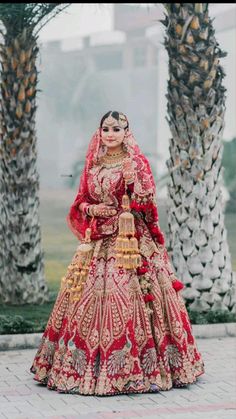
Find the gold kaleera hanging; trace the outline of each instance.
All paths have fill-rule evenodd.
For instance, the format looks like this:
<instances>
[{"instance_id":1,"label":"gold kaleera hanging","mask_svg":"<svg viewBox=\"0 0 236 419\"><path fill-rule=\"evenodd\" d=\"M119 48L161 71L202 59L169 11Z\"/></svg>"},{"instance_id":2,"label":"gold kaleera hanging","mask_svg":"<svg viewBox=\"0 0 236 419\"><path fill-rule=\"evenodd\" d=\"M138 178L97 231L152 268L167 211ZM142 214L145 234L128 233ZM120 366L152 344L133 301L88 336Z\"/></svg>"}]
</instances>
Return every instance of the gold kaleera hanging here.
<instances>
[{"instance_id":1,"label":"gold kaleera hanging","mask_svg":"<svg viewBox=\"0 0 236 419\"><path fill-rule=\"evenodd\" d=\"M75 260L69 265L67 275L62 278L62 287L66 286L70 293L70 298L71 302L76 302L80 300L82 293L84 284L85 284L93 252L93 247L91 243L91 229L92 228L88 227L85 232L85 237L82 243L78 246L76 255L75 256Z\"/></svg>"},{"instance_id":2,"label":"gold kaleera hanging","mask_svg":"<svg viewBox=\"0 0 236 419\"><path fill-rule=\"evenodd\" d=\"M122 199L122 207L124 211L119 217L119 231L115 246L116 254L116 265L123 268L128 269L134 269L141 266L141 257L139 251L137 238L134 237L135 231L134 217L131 213L130 205L130 201L129 197L126 192ZM127 186L125 183L125 189L127 192Z\"/></svg>"}]
</instances>

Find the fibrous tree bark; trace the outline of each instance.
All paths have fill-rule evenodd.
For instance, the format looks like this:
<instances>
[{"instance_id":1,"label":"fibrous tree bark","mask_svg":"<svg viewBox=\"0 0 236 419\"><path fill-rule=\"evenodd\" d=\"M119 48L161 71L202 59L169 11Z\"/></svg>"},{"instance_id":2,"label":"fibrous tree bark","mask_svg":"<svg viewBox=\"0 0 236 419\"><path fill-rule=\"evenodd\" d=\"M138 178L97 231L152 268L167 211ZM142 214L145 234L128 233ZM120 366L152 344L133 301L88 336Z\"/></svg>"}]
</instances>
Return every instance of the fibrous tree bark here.
<instances>
[{"instance_id":1,"label":"fibrous tree bark","mask_svg":"<svg viewBox=\"0 0 236 419\"><path fill-rule=\"evenodd\" d=\"M35 122L38 75L36 59L39 49L37 44L38 32L48 21L69 4L37 3L1 3L0 8L1 36L0 50L1 70L0 103L0 237L0 302L9 304L41 303L48 299L48 291L44 275L43 252L41 246L41 234L39 212L39 177L37 169L37 150Z\"/></svg>"},{"instance_id":2,"label":"fibrous tree bark","mask_svg":"<svg viewBox=\"0 0 236 419\"><path fill-rule=\"evenodd\" d=\"M176 272L186 285L182 293L187 305L190 309L199 311L220 310L235 311L235 282L233 278L230 255L227 240L227 234L224 223L224 211L222 197L222 156L223 150L222 137L224 128L225 102L225 89L223 85L224 71L219 61L227 54L221 50L216 38L212 22L208 12L208 4L183 3L181 4L164 4L167 12L165 18L162 22L166 27L165 46L169 59L169 74L167 98L168 104L168 121L172 137L169 144L170 157L167 162L170 178L168 189L169 198L168 213L169 237L169 249Z\"/></svg>"}]
</instances>

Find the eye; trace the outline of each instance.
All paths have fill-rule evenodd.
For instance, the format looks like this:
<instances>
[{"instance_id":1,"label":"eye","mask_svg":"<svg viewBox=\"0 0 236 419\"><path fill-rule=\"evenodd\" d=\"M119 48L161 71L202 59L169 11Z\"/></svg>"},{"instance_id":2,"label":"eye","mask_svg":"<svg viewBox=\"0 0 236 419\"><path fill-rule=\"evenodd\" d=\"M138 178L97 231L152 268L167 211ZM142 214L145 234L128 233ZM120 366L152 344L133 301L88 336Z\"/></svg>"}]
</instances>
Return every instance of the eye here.
<instances>
[{"instance_id":1,"label":"eye","mask_svg":"<svg viewBox=\"0 0 236 419\"><path fill-rule=\"evenodd\" d=\"M102 130L104 132L108 132L108 128L107 127L103 127Z\"/></svg>"},{"instance_id":2,"label":"eye","mask_svg":"<svg viewBox=\"0 0 236 419\"><path fill-rule=\"evenodd\" d=\"M114 128L114 132L119 132L120 130L120 128Z\"/></svg>"}]
</instances>

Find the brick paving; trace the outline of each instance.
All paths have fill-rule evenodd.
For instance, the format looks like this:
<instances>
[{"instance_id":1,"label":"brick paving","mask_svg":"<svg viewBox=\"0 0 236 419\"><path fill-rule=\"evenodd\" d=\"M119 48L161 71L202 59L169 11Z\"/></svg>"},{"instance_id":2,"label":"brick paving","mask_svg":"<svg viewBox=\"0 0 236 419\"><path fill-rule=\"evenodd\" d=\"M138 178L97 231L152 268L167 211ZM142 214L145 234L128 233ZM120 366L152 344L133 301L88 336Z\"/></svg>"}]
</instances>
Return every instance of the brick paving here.
<instances>
[{"instance_id":1,"label":"brick paving","mask_svg":"<svg viewBox=\"0 0 236 419\"><path fill-rule=\"evenodd\" d=\"M236 339L231 337L224 338L197 339L198 348L202 353L206 368L206 373L193 384L184 389L173 389L154 394L139 394L101 397L61 394L46 388L33 380L33 375L29 371L36 349L0 352L0 419L35 419L39 418L58 419L175 419L193 419L197 418L206 419L236 419Z\"/></svg>"}]
</instances>

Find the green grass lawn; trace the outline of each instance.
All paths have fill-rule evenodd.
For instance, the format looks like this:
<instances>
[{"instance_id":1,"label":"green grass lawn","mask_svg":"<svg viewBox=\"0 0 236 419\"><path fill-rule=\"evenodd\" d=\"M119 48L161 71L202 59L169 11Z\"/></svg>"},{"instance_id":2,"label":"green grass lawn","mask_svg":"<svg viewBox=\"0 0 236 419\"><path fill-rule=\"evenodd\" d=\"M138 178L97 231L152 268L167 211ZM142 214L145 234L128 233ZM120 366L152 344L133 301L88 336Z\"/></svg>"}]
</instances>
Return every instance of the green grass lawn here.
<instances>
[{"instance_id":1,"label":"green grass lawn","mask_svg":"<svg viewBox=\"0 0 236 419\"><path fill-rule=\"evenodd\" d=\"M66 222L66 216L75 196L75 192L70 190L56 192L54 191L45 191L41 192L41 197L40 214L42 233L42 246L44 251L45 261L45 276L50 291L53 295L52 302L39 306L35 309L35 305L15 306L0 306L0 315L9 316L22 316L26 322L34 321L38 328L42 330L48 318L53 306L53 302L60 287L61 279L65 274L78 245L78 240L69 229ZM236 242L235 238L236 226L236 218L234 214L226 214L225 219L225 223L228 234L228 242L232 259L233 270L236 270ZM167 231L167 223L166 208L159 202L159 218L161 227L163 231ZM192 316L194 323L196 317ZM27 329L28 325L26 331L31 329Z\"/></svg>"},{"instance_id":2,"label":"green grass lawn","mask_svg":"<svg viewBox=\"0 0 236 419\"><path fill-rule=\"evenodd\" d=\"M55 291L59 289L61 279L65 274L68 266L75 252L78 245L78 240L68 228L66 220L66 215L68 214L69 208L73 201L75 194L72 190L67 191L63 191L57 194L54 191L53 194L41 193L41 199L40 214L42 230L42 244L45 255L45 275L50 290Z\"/></svg>"}]
</instances>

